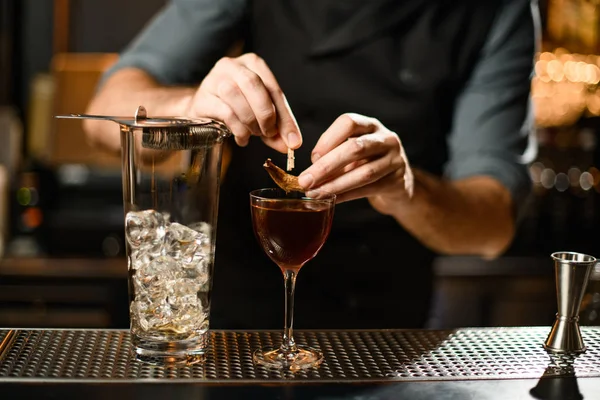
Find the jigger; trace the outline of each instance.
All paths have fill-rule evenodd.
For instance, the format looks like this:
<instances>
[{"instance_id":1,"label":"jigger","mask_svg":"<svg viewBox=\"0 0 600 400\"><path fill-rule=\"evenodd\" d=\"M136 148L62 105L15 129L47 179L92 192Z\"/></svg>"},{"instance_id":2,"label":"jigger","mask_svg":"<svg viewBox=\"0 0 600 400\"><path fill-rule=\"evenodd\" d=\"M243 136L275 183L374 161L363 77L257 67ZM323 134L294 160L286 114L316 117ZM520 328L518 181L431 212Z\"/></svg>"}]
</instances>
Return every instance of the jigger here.
<instances>
[{"instance_id":1,"label":"jigger","mask_svg":"<svg viewBox=\"0 0 600 400\"><path fill-rule=\"evenodd\" d=\"M596 258L589 255L573 252L557 252L550 255L554 259L558 311L554 324L544 346L547 351L558 353L582 353L586 350L581 334L579 324L579 312L581 303L589 278L592 268L596 262Z\"/></svg>"}]
</instances>

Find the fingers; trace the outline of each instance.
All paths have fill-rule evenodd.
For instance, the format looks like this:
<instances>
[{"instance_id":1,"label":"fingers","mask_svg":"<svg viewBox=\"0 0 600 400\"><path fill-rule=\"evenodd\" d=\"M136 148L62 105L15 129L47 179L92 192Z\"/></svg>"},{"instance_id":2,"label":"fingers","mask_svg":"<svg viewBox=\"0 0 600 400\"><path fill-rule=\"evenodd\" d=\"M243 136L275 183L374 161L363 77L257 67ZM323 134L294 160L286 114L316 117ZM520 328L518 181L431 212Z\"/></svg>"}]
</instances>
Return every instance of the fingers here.
<instances>
[{"instance_id":1,"label":"fingers","mask_svg":"<svg viewBox=\"0 0 600 400\"><path fill-rule=\"evenodd\" d=\"M299 184L308 190L307 195L313 197L318 197L318 193L312 193L319 190L338 194L338 203L362 197L367 197L390 190L395 191L405 191L404 187L396 184L404 178L405 171L409 170L399 136L385 128L378 120L355 114L346 114L339 117L321 137L313 152L313 164L299 175Z\"/></svg>"},{"instance_id":2,"label":"fingers","mask_svg":"<svg viewBox=\"0 0 600 400\"><path fill-rule=\"evenodd\" d=\"M333 123L322 135L312 151L312 161L315 162L321 157L336 148L349 138L369 133L375 132L380 126L379 122L375 119L352 113L348 113L342 115L336 119Z\"/></svg>"},{"instance_id":3,"label":"fingers","mask_svg":"<svg viewBox=\"0 0 600 400\"><path fill-rule=\"evenodd\" d=\"M253 133L257 135L272 136L277 135L276 126L276 111L271 98L270 94L260 76L239 61L229 58L224 58L217 62L215 69L219 77L216 84L216 95L232 107L243 123L250 127L254 127Z\"/></svg>"},{"instance_id":4,"label":"fingers","mask_svg":"<svg viewBox=\"0 0 600 400\"><path fill-rule=\"evenodd\" d=\"M259 121L255 118L253 109L243 93L234 80L222 80L217 87L217 96L212 96L230 107L235 113L240 122L244 124L253 135L260 135L264 128L264 121L261 127L261 121Z\"/></svg>"},{"instance_id":5,"label":"fingers","mask_svg":"<svg viewBox=\"0 0 600 400\"><path fill-rule=\"evenodd\" d=\"M386 176L392 173L403 173L404 168L403 163L391 163L389 157L382 157L361 165L350 171L340 175L334 179L321 185L314 185L314 187L325 192L334 193L343 195L343 194L357 189L366 187L381 180ZM310 189L307 193L308 196L312 196Z\"/></svg>"},{"instance_id":6,"label":"fingers","mask_svg":"<svg viewBox=\"0 0 600 400\"><path fill-rule=\"evenodd\" d=\"M369 196L374 193L383 194L386 188L393 187L404 186L404 170L398 170L392 172L378 180L369 184L336 195L336 202L341 203Z\"/></svg>"},{"instance_id":7,"label":"fingers","mask_svg":"<svg viewBox=\"0 0 600 400\"><path fill-rule=\"evenodd\" d=\"M231 131L235 133L234 137L237 144L243 147L247 145L252 134L250 128L244 123L231 106L218 97L210 94L204 94L200 100L202 102L204 115L210 116L210 117L221 121L229 127Z\"/></svg>"},{"instance_id":8,"label":"fingers","mask_svg":"<svg viewBox=\"0 0 600 400\"><path fill-rule=\"evenodd\" d=\"M358 160L360 161L356 161L352 162L344 167L343 169L343 173L349 172L350 171L358 167L359 166L363 165L369 161L367 160Z\"/></svg>"},{"instance_id":9,"label":"fingers","mask_svg":"<svg viewBox=\"0 0 600 400\"><path fill-rule=\"evenodd\" d=\"M251 135L260 136L267 145L281 152L285 153L289 147L295 149L302 145L302 138L297 123L281 89L273 74L264 61L254 54L246 54L237 58L223 58L216 63L214 67L201 84L194 98L192 107L196 115L220 119L229 126L238 143L247 144ZM216 106L215 97L232 110L226 110L222 104ZM223 113L228 114L230 123L223 119ZM229 114L235 114L235 118Z\"/></svg>"},{"instance_id":10,"label":"fingers","mask_svg":"<svg viewBox=\"0 0 600 400\"><path fill-rule=\"evenodd\" d=\"M307 188L316 187L340 175L345 176L354 176L350 173L356 170L362 168L366 161L373 160L384 157L383 163L389 164L389 168L395 168L394 163L389 161L397 151L397 140L390 134L376 133L372 134L367 134L347 140L327 153L299 175L299 184Z\"/></svg>"},{"instance_id":11,"label":"fingers","mask_svg":"<svg viewBox=\"0 0 600 400\"><path fill-rule=\"evenodd\" d=\"M287 147L294 149L300 148L302 141L302 137L295 118L285 96L278 83L274 75L263 59L252 53L248 53L240 57L240 61L246 66L260 76L269 94L274 106L276 113L276 118L277 130Z\"/></svg>"},{"instance_id":12,"label":"fingers","mask_svg":"<svg viewBox=\"0 0 600 400\"><path fill-rule=\"evenodd\" d=\"M284 154L287 153L288 146L283 142L282 137L278 135L274 137L268 137L262 136L261 138L264 143L268 146L279 152Z\"/></svg>"}]
</instances>

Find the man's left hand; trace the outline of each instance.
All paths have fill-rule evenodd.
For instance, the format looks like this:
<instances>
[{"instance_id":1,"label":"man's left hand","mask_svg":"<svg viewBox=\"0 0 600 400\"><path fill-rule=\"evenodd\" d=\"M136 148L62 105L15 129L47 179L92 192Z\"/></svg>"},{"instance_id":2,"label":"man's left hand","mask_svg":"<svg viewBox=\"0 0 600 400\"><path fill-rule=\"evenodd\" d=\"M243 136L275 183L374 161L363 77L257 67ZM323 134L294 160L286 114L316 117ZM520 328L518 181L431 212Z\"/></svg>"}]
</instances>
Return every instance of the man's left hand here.
<instances>
[{"instance_id":1,"label":"man's left hand","mask_svg":"<svg viewBox=\"0 0 600 400\"><path fill-rule=\"evenodd\" d=\"M398 135L388 129L377 119L349 112L340 116L321 136L312 152L311 158L314 163L299 175L299 184L307 189L307 195L312 196L311 190L318 189L322 191L336 194L338 203L365 197L368 198L373 207L380 212L385 213L388 207L400 200L407 200L412 197L414 181L412 171Z\"/></svg>"}]
</instances>

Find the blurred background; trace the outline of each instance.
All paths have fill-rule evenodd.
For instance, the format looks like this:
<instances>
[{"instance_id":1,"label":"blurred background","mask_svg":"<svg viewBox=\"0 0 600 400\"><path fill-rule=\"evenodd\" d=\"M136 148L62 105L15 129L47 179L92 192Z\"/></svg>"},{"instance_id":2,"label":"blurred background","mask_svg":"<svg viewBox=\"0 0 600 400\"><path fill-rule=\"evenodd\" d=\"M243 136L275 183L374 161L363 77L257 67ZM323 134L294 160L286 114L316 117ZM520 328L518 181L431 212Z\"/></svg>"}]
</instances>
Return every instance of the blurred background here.
<instances>
[{"instance_id":1,"label":"blurred background","mask_svg":"<svg viewBox=\"0 0 600 400\"><path fill-rule=\"evenodd\" d=\"M118 54L167 0L0 0L0 219L0 327L128 327L127 294L120 160L88 147L80 124L53 119L53 115L84 112L102 72L117 59ZM440 257L436 263L436 301L429 327L540 325L551 325L556 311L553 266L548 254L560 250L579 251L600 257L600 90L600 0L540 0L544 45L536 59L532 91L535 105L539 156L529 170L534 187L514 242L504 256L490 262L468 257ZM582 308L582 324L600 325L600 268L595 269Z\"/></svg>"}]
</instances>

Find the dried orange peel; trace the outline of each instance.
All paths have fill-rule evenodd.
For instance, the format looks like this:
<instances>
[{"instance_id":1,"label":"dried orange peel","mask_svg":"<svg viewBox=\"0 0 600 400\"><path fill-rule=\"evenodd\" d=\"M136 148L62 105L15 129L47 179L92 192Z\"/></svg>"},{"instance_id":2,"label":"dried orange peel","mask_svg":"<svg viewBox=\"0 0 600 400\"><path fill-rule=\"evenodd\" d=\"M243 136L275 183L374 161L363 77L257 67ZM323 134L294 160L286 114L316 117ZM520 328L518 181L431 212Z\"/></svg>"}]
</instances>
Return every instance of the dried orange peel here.
<instances>
[{"instance_id":1,"label":"dried orange peel","mask_svg":"<svg viewBox=\"0 0 600 400\"><path fill-rule=\"evenodd\" d=\"M287 192L304 192L304 188L299 185L297 176L291 175L287 173L282 169L275 165L271 160L272 159L267 159L263 165L263 166L267 171L276 184L282 189Z\"/></svg>"}]
</instances>

